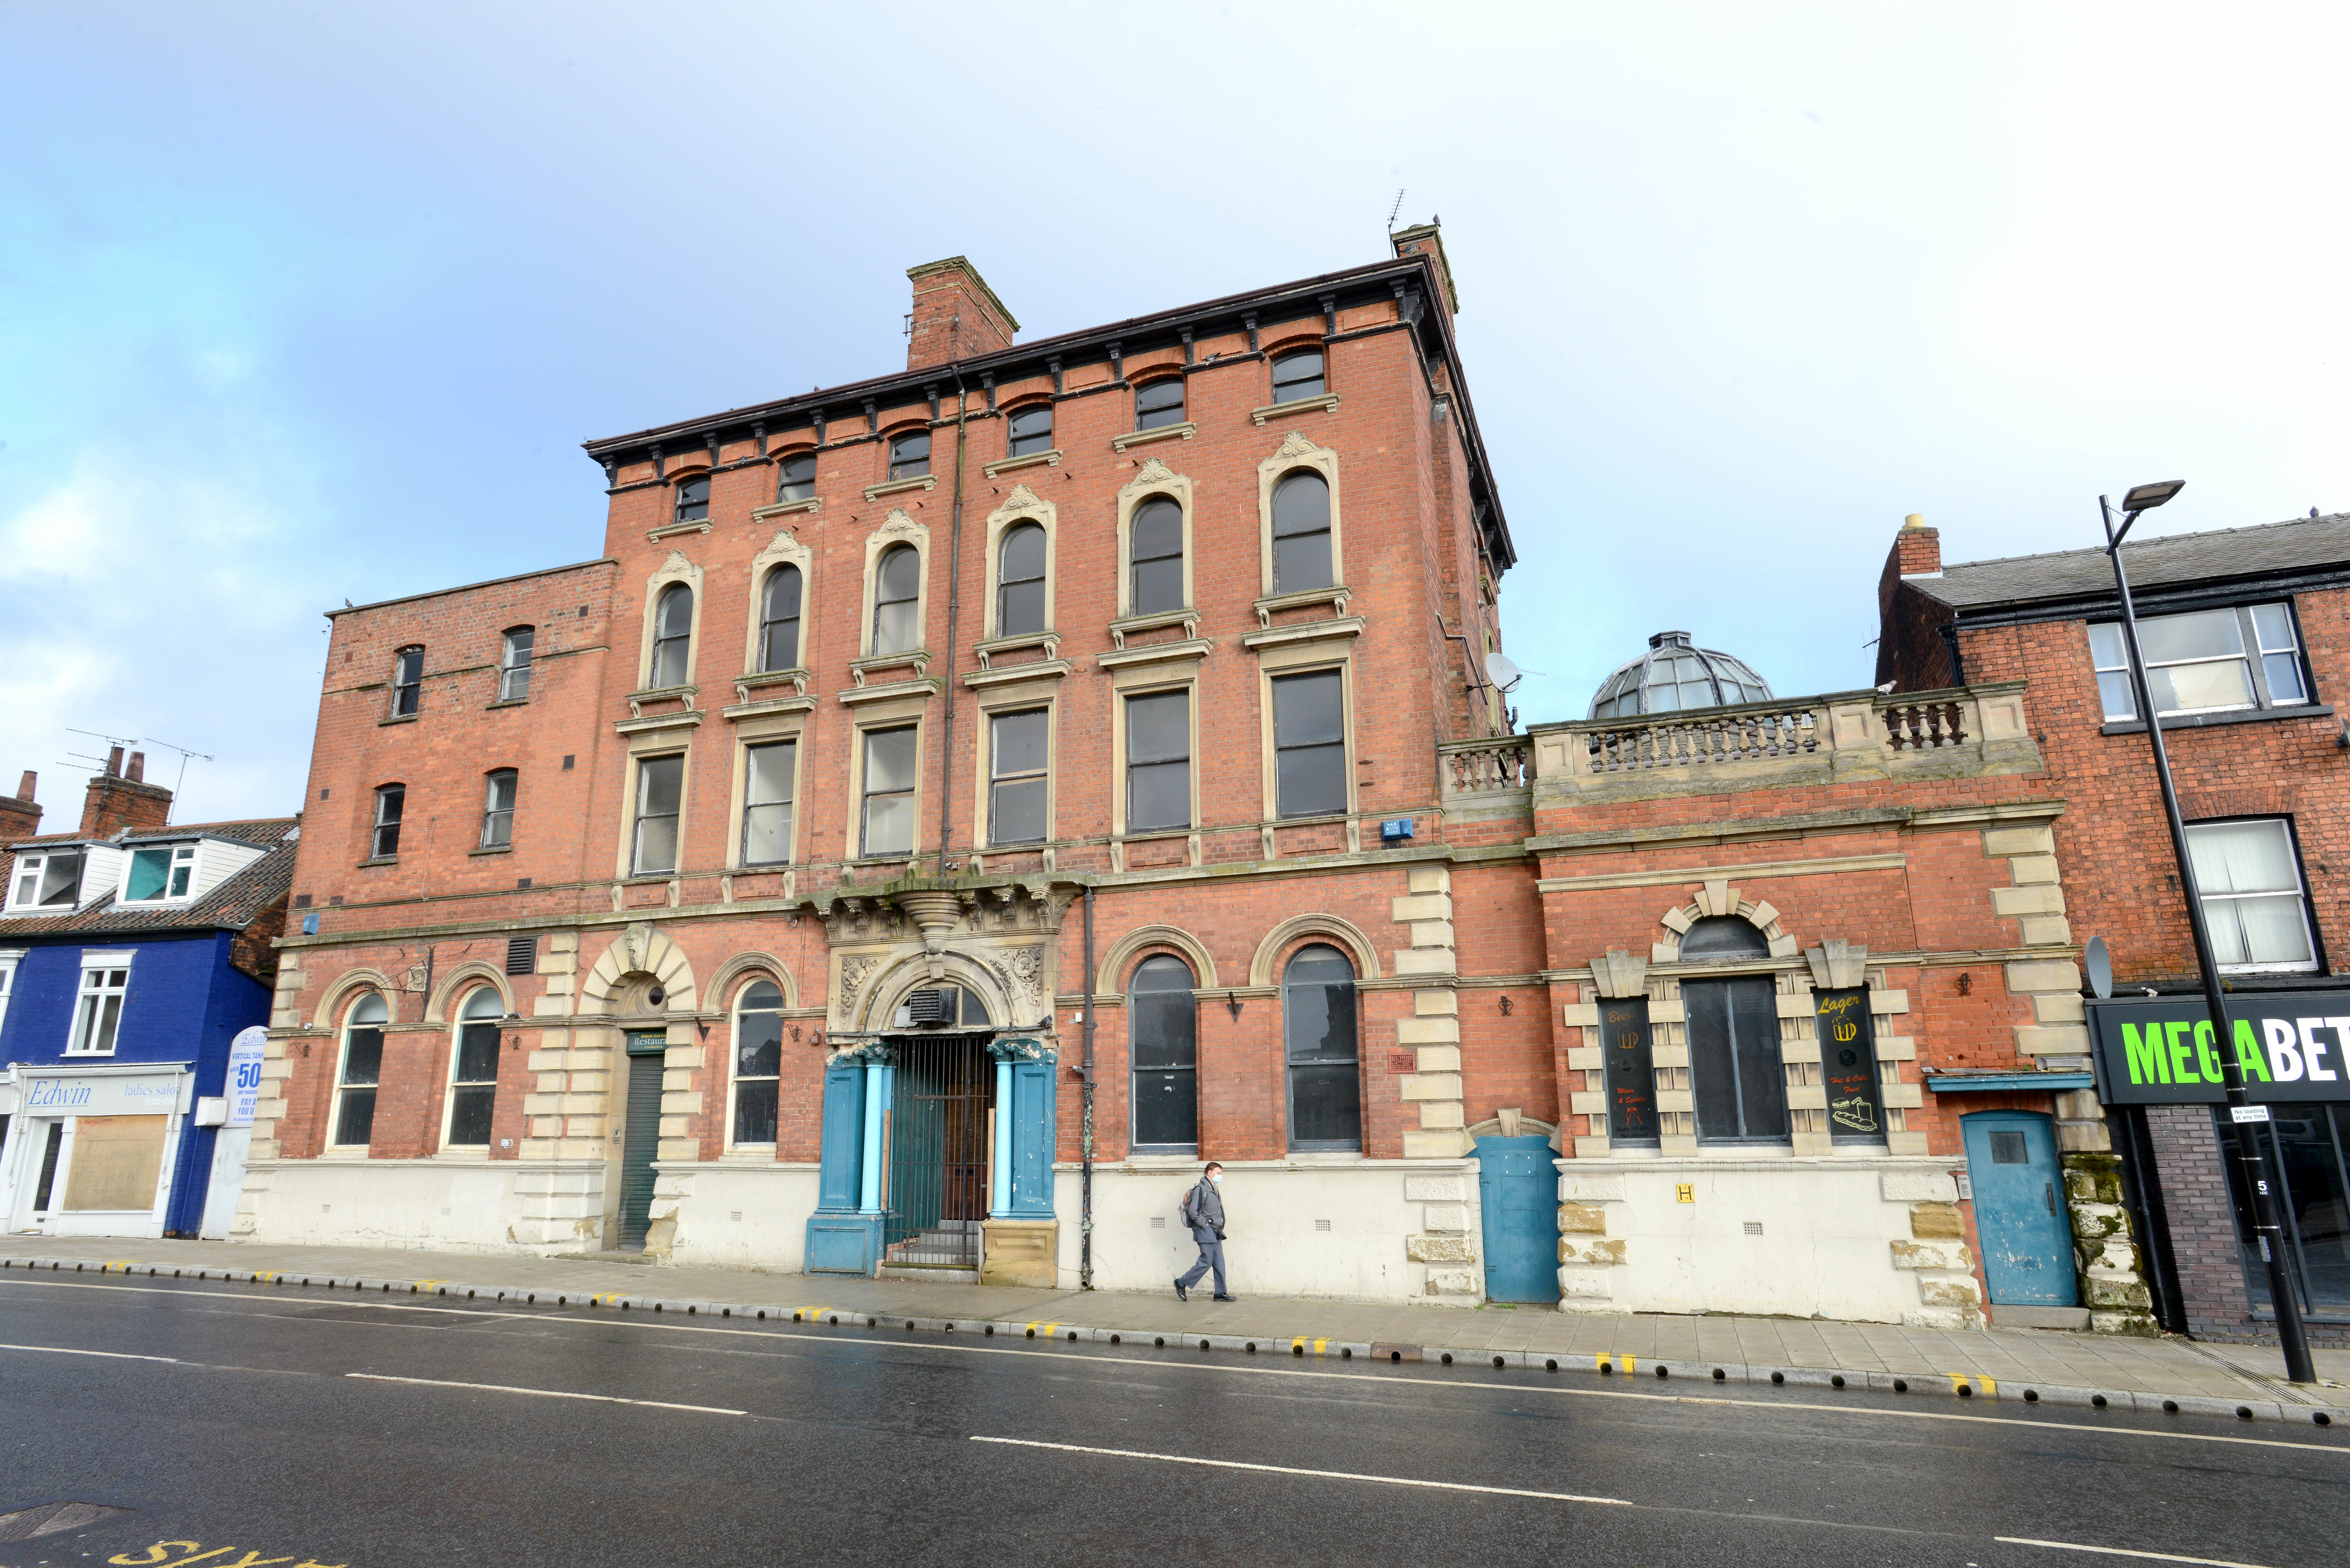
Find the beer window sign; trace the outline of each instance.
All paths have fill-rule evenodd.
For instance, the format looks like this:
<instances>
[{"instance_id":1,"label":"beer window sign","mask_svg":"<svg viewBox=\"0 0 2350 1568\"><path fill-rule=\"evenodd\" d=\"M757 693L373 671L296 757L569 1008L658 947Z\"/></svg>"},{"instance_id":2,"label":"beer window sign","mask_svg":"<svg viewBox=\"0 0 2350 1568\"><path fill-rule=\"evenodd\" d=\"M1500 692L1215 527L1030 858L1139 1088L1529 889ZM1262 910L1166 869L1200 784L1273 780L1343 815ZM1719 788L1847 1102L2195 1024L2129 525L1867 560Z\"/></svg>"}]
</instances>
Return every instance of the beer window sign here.
<instances>
[{"instance_id":1,"label":"beer window sign","mask_svg":"<svg viewBox=\"0 0 2350 1568\"><path fill-rule=\"evenodd\" d=\"M2205 1002L2199 997L2089 1003L2099 1096L2107 1104L2221 1104L2225 1097L2220 1047ZM2253 1102L2350 1101L2350 991L2234 993L2228 998L2233 1053Z\"/></svg>"},{"instance_id":2,"label":"beer window sign","mask_svg":"<svg viewBox=\"0 0 2350 1568\"><path fill-rule=\"evenodd\" d=\"M1884 1143L1886 1139L1880 1085L1866 988L1814 992L1816 1026L1832 1141L1839 1143Z\"/></svg>"},{"instance_id":3,"label":"beer window sign","mask_svg":"<svg viewBox=\"0 0 2350 1568\"><path fill-rule=\"evenodd\" d=\"M1652 1042L1646 998L1601 1000L1599 1009L1607 1107L1607 1131L1612 1143L1655 1145L1659 1142Z\"/></svg>"}]
</instances>

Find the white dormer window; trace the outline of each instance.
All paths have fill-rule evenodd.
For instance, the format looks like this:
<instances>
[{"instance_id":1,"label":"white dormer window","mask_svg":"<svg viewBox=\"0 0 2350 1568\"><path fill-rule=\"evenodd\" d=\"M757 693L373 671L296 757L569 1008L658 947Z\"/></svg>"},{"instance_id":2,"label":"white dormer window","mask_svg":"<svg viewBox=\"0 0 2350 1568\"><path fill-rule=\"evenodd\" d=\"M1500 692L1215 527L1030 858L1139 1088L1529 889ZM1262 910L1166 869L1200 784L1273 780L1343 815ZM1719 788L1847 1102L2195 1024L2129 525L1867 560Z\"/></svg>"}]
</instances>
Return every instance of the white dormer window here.
<instances>
[{"instance_id":1,"label":"white dormer window","mask_svg":"<svg viewBox=\"0 0 2350 1568\"><path fill-rule=\"evenodd\" d=\"M186 899L189 896L196 867L197 845L149 846L131 850L121 900L125 903L146 903Z\"/></svg>"},{"instance_id":2,"label":"white dormer window","mask_svg":"<svg viewBox=\"0 0 2350 1568\"><path fill-rule=\"evenodd\" d=\"M78 848L17 854L16 875L10 888L8 906L11 911L69 910L77 906L84 860L83 850Z\"/></svg>"}]
</instances>

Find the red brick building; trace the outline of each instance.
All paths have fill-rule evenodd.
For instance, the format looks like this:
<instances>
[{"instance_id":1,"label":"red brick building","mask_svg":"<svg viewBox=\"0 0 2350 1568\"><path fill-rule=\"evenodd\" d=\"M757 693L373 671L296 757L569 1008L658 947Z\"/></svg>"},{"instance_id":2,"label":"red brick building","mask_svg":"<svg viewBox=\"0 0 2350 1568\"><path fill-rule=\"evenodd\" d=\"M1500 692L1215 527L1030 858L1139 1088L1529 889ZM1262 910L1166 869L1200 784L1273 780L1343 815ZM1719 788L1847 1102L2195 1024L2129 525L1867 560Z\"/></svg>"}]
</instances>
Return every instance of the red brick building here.
<instances>
[{"instance_id":1,"label":"red brick building","mask_svg":"<svg viewBox=\"0 0 2350 1568\"><path fill-rule=\"evenodd\" d=\"M2350 1137L2350 1072L2327 1079L2350 1044L2333 1030L2350 1022L2337 960L2350 938L2337 864L2349 870L2350 733L2331 704L2350 640L2350 518L2338 515L2137 542L2125 547L2147 659L2224 979L2244 1017L2285 1022L2291 1047L2253 1054L2247 1071L2256 1096L2279 1102L2272 1133L2287 1175L2290 1241L2315 1339L2341 1342L2350 1332L2350 1183L2343 1155ZM1879 590L1886 618L1877 674L1906 688L1959 681L2028 681L2051 794L2064 803L2054 826L2065 913L2079 941L2101 936L2111 950L2116 1001L2087 1004L2106 1050L2119 1160L2152 1233L2158 1306L2166 1327L2214 1338L2271 1334L2265 1268L2244 1255L2219 1140L2234 1136L2214 1121L2218 1086L2199 1071L2141 1096L2113 1080L2125 1017L2202 1018L2201 988L2141 716L2126 672L2111 566L2099 548L1943 566L1938 535L1915 518L1899 536Z\"/></svg>"},{"instance_id":2,"label":"red brick building","mask_svg":"<svg viewBox=\"0 0 2350 1568\"><path fill-rule=\"evenodd\" d=\"M1960 1128L1924 1092L1933 1070L2014 1077L2078 1017L2068 935L2043 915L2053 805L2019 688L1777 700L1759 679L1687 699L1702 719L1612 697L1610 715L1520 734L1485 670L1513 551L1451 333L1457 296L1433 228L1374 265L1022 345L1013 314L961 258L917 268L904 371L588 444L611 493L602 558L556 571L336 613L301 865L245 1218L249 1234L449 1247L607 1248L822 1272L911 1268L1157 1289L1189 1259L1173 1204L1204 1157L1227 1164L1240 1288L1461 1302L1513 1299L1980 1323ZM1636 1002L1647 1087L1607 1075ZM2109 1327L2131 1316L2135 1279L2098 1261ZM2048 1121L2046 1088L2004 1093Z\"/></svg>"}]
</instances>

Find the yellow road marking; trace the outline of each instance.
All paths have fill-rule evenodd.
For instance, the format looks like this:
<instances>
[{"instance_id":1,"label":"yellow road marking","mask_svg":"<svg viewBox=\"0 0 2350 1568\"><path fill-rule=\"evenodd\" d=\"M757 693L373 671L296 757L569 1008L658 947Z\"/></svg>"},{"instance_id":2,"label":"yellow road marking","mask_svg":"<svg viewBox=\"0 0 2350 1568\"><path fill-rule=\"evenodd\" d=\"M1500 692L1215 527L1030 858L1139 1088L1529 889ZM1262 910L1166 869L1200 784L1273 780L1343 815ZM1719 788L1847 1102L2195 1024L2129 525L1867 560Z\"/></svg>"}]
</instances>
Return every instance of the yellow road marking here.
<instances>
[{"instance_id":1,"label":"yellow road marking","mask_svg":"<svg viewBox=\"0 0 2350 1568\"><path fill-rule=\"evenodd\" d=\"M625 1298L626 1293L600 1293L590 1296L590 1301L597 1303L608 1305L618 1303Z\"/></svg>"},{"instance_id":2,"label":"yellow road marking","mask_svg":"<svg viewBox=\"0 0 2350 1568\"><path fill-rule=\"evenodd\" d=\"M1957 1393L1971 1384L1979 1392L1994 1398L1998 1397L1996 1379L1986 1376L1964 1374L1947 1374L1952 1385L1953 1392Z\"/></svg>"},{"instance_id":3,"label":"yellow road marking","mask_svg":"<svg viewBox=\"0 0 2350 1568\"><path fill-rule=\"evenodd\" d=\"M1030 1322L1024 1326L1032 1334L1038 1337L1053 1337L1055 1331L1061 1325L1056 1322L1048 1323Z\"/></svg>"}]
</instances>

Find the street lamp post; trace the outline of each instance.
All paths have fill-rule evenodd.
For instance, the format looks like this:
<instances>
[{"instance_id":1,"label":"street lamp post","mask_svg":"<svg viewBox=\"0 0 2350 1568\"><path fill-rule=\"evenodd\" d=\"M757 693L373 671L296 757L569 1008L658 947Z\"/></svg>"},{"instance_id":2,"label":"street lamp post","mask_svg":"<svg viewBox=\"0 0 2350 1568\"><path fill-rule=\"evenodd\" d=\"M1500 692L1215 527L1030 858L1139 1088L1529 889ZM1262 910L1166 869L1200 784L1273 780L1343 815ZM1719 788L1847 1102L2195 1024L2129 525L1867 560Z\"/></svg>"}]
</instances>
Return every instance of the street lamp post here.
<instances>
[{"instance_id":1,"label":"street lamp post","mask_svg":"<svg viewBox=\"0 0 2350 1568\"><path fill-rule=\"evenodd\" d=\"M2273 1186L2268 1156L2255 1129L2270 1119L2268 1106L2251 1104L2210 940L2160 723L2146 676L2132 598L2119 547L2142 512L2163 504L2183 488L2183 480L2139 485L2126 493L2119 527L2106 496L2099 496L2108 555L2115 575L2133 694L2147 732L2210 1019L2244 1186L2251 1198L2256 1238L2266 1269L2289 1381L2313 1383L2315 1376L2277 1208L2282 1173Z\"/></svg>"}]
</instances>

